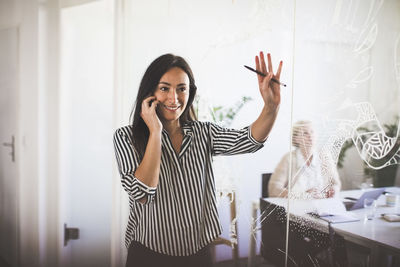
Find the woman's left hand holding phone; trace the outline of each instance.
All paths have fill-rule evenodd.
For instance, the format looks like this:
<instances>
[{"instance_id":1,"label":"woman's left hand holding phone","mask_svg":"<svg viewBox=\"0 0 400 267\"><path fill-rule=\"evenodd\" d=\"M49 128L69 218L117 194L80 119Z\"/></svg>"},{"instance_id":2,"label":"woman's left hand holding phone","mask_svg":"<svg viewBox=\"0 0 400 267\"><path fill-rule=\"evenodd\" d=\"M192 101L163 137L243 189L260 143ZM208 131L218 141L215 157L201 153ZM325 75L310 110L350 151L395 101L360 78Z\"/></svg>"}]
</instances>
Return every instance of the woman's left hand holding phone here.
<instances>
[{"instance_id":1,"label":"woman's left hand holding phone","mask_svg":"<svg viewBox=\"0 0 400 267\"><path fill-rule=\"evenodd\" d=\"M149 129L150 134L153 133L161 132L163 127L161 122L156 112L157 105L159 102L154 95L149 97L145 98L142 104L141 116L144 121Z\"/></svg>"}]
</instances>

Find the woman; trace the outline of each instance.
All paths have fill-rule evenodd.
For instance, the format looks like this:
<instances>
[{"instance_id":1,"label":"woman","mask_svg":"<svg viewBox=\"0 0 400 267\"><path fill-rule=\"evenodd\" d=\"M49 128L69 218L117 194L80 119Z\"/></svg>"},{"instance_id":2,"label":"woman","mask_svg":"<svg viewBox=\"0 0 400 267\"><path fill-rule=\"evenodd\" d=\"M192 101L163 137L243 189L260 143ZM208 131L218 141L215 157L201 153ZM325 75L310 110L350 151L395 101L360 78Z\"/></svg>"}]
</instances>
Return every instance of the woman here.
<instances>
[{"instance_id":1,"label":"woman","mask_svg":"<svg viewBox=\"0 0 400 267\"><path fill-rule=\"evenodd\" d=\"M276 168L269 182L268 189L270 197L288 197L288 181L290 165L290 160L292 163L291 175L292 177L291 181L290 198L296 198L308 199L319 198L327 198L335 196L340 190L341 184L336 167L329 155L320 150L317 154L315 150L315 138L313 128L310 121L298 121L293 125L292 144L295 149L284 156Z\"/></svg>"},{"instance_id":2,"label":"woman","mask_svg":"<svg viewBox=\"0 0 400 267\"><path fill-rule=\"evenodd\" d=\"M263 146L276 118L280 102L280 88L278 83L271 83L272 78L279 80L283 62L274 76L270 54L268 54L268 74L263 52L256 59L256 69L268 75L258 77L259 90L264 101L264 106L257 120L250 126L240 130L222 128L212 123L196 121L192 105L197 90L194 77L188 64L183 58L170 54L162 55L150 64L141 81L133 114L133 124L117 129L114 138L116 156L123 187L128 192L130 201L130 215L126 235L126 243L128 250L127 266L211 266L211 258L208 249L210 243L222 233L217 211L212 163L212 155L230 155L255 152Z\"/></svg>"}]
</instances>

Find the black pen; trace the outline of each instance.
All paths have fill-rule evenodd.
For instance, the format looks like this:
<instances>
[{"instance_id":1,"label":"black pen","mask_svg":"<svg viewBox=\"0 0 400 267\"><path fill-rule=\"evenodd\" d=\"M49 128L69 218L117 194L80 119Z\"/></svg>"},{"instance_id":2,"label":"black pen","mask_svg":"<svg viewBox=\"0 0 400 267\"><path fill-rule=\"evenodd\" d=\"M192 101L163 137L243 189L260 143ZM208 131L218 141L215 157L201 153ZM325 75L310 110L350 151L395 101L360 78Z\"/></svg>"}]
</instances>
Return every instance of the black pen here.
<instances>
[{"instance_id":1,"label":"black pen","mask_svg":"<svg viewBox=\"0 0 400 267\"><path fill-rule=\"evenodd\" d=\"M249 69L249 70L254 72L264 77L267 75L250 67L246 65L243 66L248 69ZM286 87L286 84L283 83L273 78L271 80L274 82L279 84L285 87Z\"/></svg>"}]
</instances>

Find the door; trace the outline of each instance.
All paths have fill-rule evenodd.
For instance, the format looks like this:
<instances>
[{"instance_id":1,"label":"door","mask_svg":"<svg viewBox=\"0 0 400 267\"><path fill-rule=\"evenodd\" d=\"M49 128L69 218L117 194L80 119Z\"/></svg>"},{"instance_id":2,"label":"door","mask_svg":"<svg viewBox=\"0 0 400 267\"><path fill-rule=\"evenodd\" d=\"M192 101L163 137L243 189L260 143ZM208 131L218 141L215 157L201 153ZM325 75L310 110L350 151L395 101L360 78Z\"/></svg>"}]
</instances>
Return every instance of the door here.
<instances>
[{"instance_id":1,"label":"door","mask_svg":"<svg viewBox=\"0 0 400 267\"><path fill-rule=\"evenodd\" d=\"M0 196L0 265L5 263L11 266L17 266L18 260L18 252L17 248L18 236L18 178L17 165L18 163L15 152L15 146L17 134L17 116L18 70L18 28L0 29L0 126Z\"/></svg>"},{"instance_id":2,"label":"door","mask_svg":"<svg viewBox=\"0 0 400 267\"><path fill-rule=\"evenodd\" d=\"M60 228L79 228L79 235L63 242L61 251L61 266L91 266L106 267L110 266L111 254L111 224L113 153L112 141L113 87L113 28L112 7L108 6L109 1L97 1L90 3L61 9L61 60L59 112L60 148L60 219Z\"/></svg>"}]
</instances>

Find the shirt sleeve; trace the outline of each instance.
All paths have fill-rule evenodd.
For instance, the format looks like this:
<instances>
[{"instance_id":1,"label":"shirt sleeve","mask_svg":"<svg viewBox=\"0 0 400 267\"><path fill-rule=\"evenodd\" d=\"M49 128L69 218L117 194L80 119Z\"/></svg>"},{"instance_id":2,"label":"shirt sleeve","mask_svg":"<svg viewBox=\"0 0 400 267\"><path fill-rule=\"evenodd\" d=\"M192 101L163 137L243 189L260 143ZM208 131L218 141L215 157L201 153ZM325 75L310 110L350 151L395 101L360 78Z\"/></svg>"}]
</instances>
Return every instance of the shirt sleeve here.
<instances>
[{"instance_id":1,"label":"shirt sleeve","mask_svg":"<svg viewBox=\"0 0 400 267\"><path fill-rule=\"evenodd\" d=\"M286 197L286 195L283 196L282 193L283 192L287 189L288 184L288 180L289 158L289 154L286 154L281 160L275 169L273 173L269 182L268 187L269 197Z\"/></svg>"},{"instance_id":2,"label":"shirt sleeve","mask_svg":"<svg viewBox=\"0 0 400 267\"><path fill-rule=\"evenodd\" d=\"M117 129L114 135L114 146L116 157L117 164L118 168L121 178L122 185L124 189L134 200L138 201L145 198L145 205L153 201L156 190L156 187L151 187L145 184L136 178L134 174L136 170L140 163L139 156L137 152L134 148L128 133L128 128L121 128Z\"/></svg>"},{"instance_id":3,"label":"shirt sleeve","mask_svg":"<svg viewBox=\"0 0 400 267\"><path fill-rule=\"evenodd\" d=\"M210 123L211 141L212 151L213 155L234 155L248 153L252 153L257 151L263 147L263 142L259 142L252 137L251 131L251 127L249 126L239 130L235 129L225 128L213 123Z\"/></svg>"}]
</instances>

